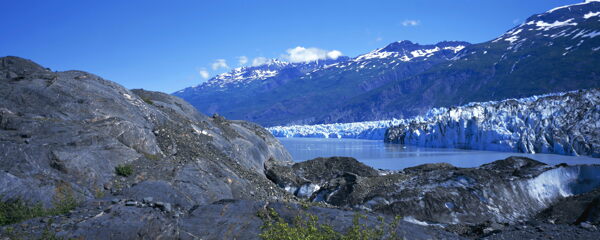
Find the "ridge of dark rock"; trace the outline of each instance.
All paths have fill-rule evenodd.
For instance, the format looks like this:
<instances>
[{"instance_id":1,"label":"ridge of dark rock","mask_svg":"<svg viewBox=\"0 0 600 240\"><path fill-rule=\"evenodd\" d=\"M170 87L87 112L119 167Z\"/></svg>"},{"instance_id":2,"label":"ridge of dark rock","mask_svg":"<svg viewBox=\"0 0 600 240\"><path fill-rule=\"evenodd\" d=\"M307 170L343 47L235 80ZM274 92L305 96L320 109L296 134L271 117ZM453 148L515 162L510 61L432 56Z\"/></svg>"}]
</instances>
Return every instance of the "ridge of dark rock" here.
<instances>
[{"instance_id":1,"label":"ridge of dark rock","mask_svg":"<svg viewBox=\"0 0 600 240\"><path fill-rule=\"evenodd\" d=\"M16 73L39 72L47 71L48 70L34 62L30 60L14 56L8 56L0 58L0 68L6 71L11 71Z\"/></svg>"},{"instance_id":2,"label":"ridge of dark rock","mask_svg":"<svg viewBox=\"0 0 600 240\"><path fill-rule=\"evenodd\" d=\"M569 203L561 203L567 196L582 194L578 199L593 193L600 189L600 165L552 166L524 157L510 157L474 168L458 168L446 163L425 164L395 172L383 172L375 174L357 174L361 166L357 161L351 158L319 158L307 161L311 164L300 163L284 166L280 164L267 164L266 168L269 178L296 196L317 202L324 202L335 206L356 209L367 209L371 211L414 218L419 221L450 226L461 224L475 227L467 232L479 231L477 226L489 227L489 223L514 224L533 218L540 212L556 204L567 207ZM558 216L577 211L583 212L590 201L587 197L587 205L574 205L571 210L561 214L560 210L551 213ZM336 162L337 169L346 169L342 172L323 167L330 160ZM304 172L316 172L315 177L306 178ZM597 209L590 211L597 215ZM270 170L275 166L277 171Z\"/></svg>"}]
</instances>

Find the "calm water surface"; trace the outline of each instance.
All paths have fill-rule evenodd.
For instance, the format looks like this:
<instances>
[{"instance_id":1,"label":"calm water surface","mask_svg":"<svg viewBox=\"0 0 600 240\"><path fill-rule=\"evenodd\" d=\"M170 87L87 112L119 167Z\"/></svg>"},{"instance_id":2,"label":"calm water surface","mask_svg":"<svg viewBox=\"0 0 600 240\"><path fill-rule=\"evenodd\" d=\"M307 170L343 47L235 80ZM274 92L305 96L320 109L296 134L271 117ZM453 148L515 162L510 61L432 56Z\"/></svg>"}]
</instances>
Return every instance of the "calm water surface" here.
<instances>
[{"instance_id":1,"label":"calm water surface","mask_svg":"<svg viewBox=\"0 0 600 240\"><path fill-rule=\"evenodd\" d=\"M600 164L599 158L569 156L549 154L529 154L509 152L480 151L474 150L448 149L425 148L395 144L387 144L381 141L373 140L345 139L305 138L278 138L290 153L295 161L304 161L318 157L347 156L353 157L364 163L376 168L397 170L426 163L434 163L445 162L460 167L473 167L511 156L524 156L553 165L561 163L576 164Z\"/></svg>"}]
</instances>

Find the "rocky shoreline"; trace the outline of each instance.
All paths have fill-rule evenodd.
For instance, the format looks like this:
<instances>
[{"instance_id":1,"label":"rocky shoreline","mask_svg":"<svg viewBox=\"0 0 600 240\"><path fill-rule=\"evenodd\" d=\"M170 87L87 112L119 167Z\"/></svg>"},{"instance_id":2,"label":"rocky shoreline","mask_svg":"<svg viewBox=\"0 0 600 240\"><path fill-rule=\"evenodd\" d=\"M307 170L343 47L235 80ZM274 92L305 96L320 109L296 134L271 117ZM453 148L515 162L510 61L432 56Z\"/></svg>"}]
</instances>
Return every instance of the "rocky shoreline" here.
<instances>
[{"instance_id":1,"label":"rocky shoreline","mask_svg":"<svg viewBox=\"0 0 600 240\"><path fill-rule=\"evenodd\" d=\"M475 168L459 168L446 164L428 164L393 172L377 170L346 157L320 158L296 164L280 143L265 129L251 122L229 120L217 115L210 117L203 115L181 99L163 93L128 89L89 73L78 71L53 72L21 57L0 58L0 213L0 239L264 239L270 222L293 225L299 215L311 219L340 233L350 231L357 226L367 232L383 224L385 231L376 236L387 239L460 239L471 238L510 239L554 238L567 239L591 239L599 235L600 166L550 166L525 158L512 157ZM361 225L356 225L358 215Z\"/></svg>"},{"instance_id":2,"label":"rocky shoreline","mask_svg":"<svg viewBox=\"0 0 600 240\"><path fill-rule=\"evenodd\" d=\"M336 206L353 209L360 209L387 214L409 217L419 222L448 226L458 224L477 225L489 222L510 225L536 218L539 220L565 224L579 224L585 221L596 225L600 219L594 214L599 214L597 205L600 183L600 165L567 165L551 166L525 157L511 157L474 168L459 168L445 163L420 165L395 172L384 171L380 172L359 162L352 158L335 157L333 158L319 158L286 166L273 162L267 162L267 177L273 180L281 187L298 197L317 202L324 202ZM569 211L564 208L554 209L555 204L572 206ZM569 218L556 217L569 214Z\"/></svg>"}]
</instances>

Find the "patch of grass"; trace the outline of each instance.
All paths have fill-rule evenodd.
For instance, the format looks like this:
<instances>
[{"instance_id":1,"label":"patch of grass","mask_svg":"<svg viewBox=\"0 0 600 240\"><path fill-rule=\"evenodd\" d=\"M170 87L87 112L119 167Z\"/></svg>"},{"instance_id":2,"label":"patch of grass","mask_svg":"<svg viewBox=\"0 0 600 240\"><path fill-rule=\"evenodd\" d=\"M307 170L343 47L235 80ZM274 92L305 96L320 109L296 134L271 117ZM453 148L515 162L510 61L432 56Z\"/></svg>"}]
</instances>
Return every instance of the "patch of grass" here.
<instances>
[{"instance_id":1,"label":"patch of grass","mask_svg":"<svg viewBox=\"0 0 600 240\"><path fill-rule=\"evenodd\" d=\"M105 192L101 189L100 188L96 188L94 191L94 197L97 198L101 198L105 196Z\"/></svg>"},{"instance_id":2,"label":"patch of grass","mask_svg":"<svg viewBox=\"0 0 600 240\"><path fill-rule=\"evenodd\" d=\"M21 199L11 199L0 203L0 226L8 225L24 221L25 220L33 218L40 217L65 214L74 209L79 204L72 195L70 195L54 202L54 207L49 209L44 209L41 203L31 204Z\"/></svg>"},{"instance_id":3,"label":"patch of grass","mask_svg":"<svg viewBox=\"0 0 600 240\"><path fill-rule=\"evenodd\" d=\"M51 226L52 222L49 222L42 233L39 239L42 240L63 240L63 238L57 237L55 232L51 230Z\"/></svg>"},{"instance_id":4,"label":"patch of grass","mask_svg":"<svg viewBox=\"0 0 600 240\"><path fill-rule=\"evenodd\" d=\"M397 217L389 224L381 217L379 218L380 224L375 227L370 227L360 221L367 217L358 213L353 217L353 225L344 232L335 231L330 225L324 224L319 224L317 216L305 212L304 217L297 215L291 223L286 222L274 209L268 207L267 212L259 212L258 215L263 221L262 232L259 236L265 240L303 240L307 239L314 240L367 240L390 239L392 240L401 239L396 235L395 230L401 217Z\"/></svg>"},{"instance_id":5,"label":"patch of grass","mask_svg":"<svg viewBox=\"0 0 600 240\"><path fill-rule=\"evenodd\" d=\"M32 233L17 232L11 227L7 227L5 228L3 234L2 232L4 238L2 239L13 240L35 239L38 240L64 240L64 238L56 236L56 232L51 229L52 220L46 224L46 225L40 235L41 236L31 236L34 234ZM75 239L68 239L71 240L77 240ZM84 238L79 238L82 239Z\"/></svg>"},{"instance_id":6,"label":"patch of grass","mask_svg":"<svg viewBox=\"0 0 600 240\"><path fill-rule=\"evenodd\" d=\"M20 199L12 199L4 202L0 202L0 225L7 225L20 222L29 219L46 215L46 211L41 204L37 204L31 205Z\"/></svg>"},{"instance_id":7,"label":"patch of grass","mask_svg":"<svg viewBox=\"0 0 600 240\"><path fill-rule=\"evenodd\" d=\"M148 104L153 105L154 103L151 99L143 97L140 98L144 101L144 102Z\"/></svg>"},{"instance_id":8,"label":"patch of grass","mask_svg":"<svg viewBox=\"0 0 600 240\"><path fill-rule=\"evenodd\" d=\"M304 209L305 209L305 210L310 208L311 207L319 206L319 203L318 202L306 201L302 201L298 204Z\"/></svg>"},{"instance_id":9,"label":"patch of grass","mask_svg":"<svg viewBox=\"0 0 600 240\"><path fill-rule=\"evenodd\" d=\"M127 177L133 174L133 169L132 165L128 164L122 164L124 165L119 165L115 167L115 173L118 175L122 176Z\"/></svg>"},{"instance_id":10,"label":"patch of grass","mask_svg":"<svg viewBox=\"0 0 600 240\"><path fill-rule=\"evenodd\" d=\"M157 154L151 154L143 152L144 157L150 160L152 160L156 161L160 159L160 156Z\"/></svg>"},{"instance_id":11,"label":"patch of grass","mask_svg":"<svg viewBox=\"0 0 600 240\"><path fill-rule=\"evenodd\" d=\"M60 215L65 214L74 209L79 205L79 203L72 194L67 194L69 195L64 196L59 200L55 200L53 204L55 208L47 209L46 211L46 215Z\"/></svg>"}]
</instances>

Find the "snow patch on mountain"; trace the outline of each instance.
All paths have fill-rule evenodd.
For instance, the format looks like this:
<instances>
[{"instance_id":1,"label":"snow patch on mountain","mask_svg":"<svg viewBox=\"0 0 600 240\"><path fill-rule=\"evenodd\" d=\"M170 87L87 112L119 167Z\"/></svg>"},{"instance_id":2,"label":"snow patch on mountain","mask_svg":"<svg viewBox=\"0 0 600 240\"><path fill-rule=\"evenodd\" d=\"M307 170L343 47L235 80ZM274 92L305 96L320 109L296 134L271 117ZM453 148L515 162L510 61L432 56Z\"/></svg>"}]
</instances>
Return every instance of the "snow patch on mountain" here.
<instances>
[{"instance_id":1,"label":"snow patch on mountain","mask_svg":"<svg viewBox=\"0 0 600 240\"><path fill-rule=\"evenodd\" d=\"M599 36L600 36L600 31L592 31L594 32L590 32L585 34L580 37L584 38L593 38Z\"/></svg>"},{"instance_id":2,"label":"snow patch on mountain","mask_svg":"<svg viewBox=\"0 0 600 240\"><path fill-rule=\"evenodd\" d=\"M218 87L222 88L234 84L244 84L249 83L256 80L263 80L277 75L281 69L290 65L290 63L282 61L275 59L270 59L264 64L259 66L247 67L242 67L233 69L232 71L220 74L203 84L195 87Z\"/></svg>"},{"instance_id":3,"label":"snow patch on mountain","mask_svg":"<svg viewBox=\"0 0 600 240\"><path fill-rule=\"evenodd\" d=\"M207 82L206 86L212 86L212 87L216 86L223 87L230 84L243 83L247 83L251 82L255 80L263 80L270 77L276 76L279 72L275 70L268 70L256 69L248 70L244 68L236 68L230 72L224 73L219 75Z\"/></svg>"},{"instance_id":4,"label":"snow patch on mountain","mask_svg":"<svg viewBox=\"0 0 600 240\"><path fill-rule=\"evenodd\" d=\"M387 58L393 55L396 56L399 54L397 53L381 51L381 49L378 49L376 50L363 55L358 56L355 60L357 61L361 61L366 60L377 58Z\"/></svg>"},{"instance_id":5,"label":"snow patch on mountain","mask_svg":"<svg viewBox=\"0 0 600 240\"><path fill-rule=\"evenodd\" d=\"M452 51L453 53L457 53L462 50L466 47L464 44L456 43L457 44L441 47L437 45L444 44L444 42L433 45L420 45L413 43L409 41L398 41L400 42L393 43L383 48L380 48L368 53L359 56L354 59L355 62L359 62L372 59L378 59L395 58L401 60L399 61L408 62L412 60L412 59L424 57L432 57L435 53L443 50Z\"/></svg>"},{"instance_id":6,"label":"snow patch on mountain","mask_svg":"<svg viewBox=\"0 0 600 240\"><path fill-rule=\"evenodd\" d=\"M510 42L511 44L518 40L519 38L516 36L512 36L503 40Z\"/></svg>"},{"instance_id":7,"label":"snow patch on mountain","mask_svg":"<svg viewBox=\"0 0 600 240\"><path fill-rule=\"evenodd\" d=\"M570 7L583 5L594 2L600 2L600 0L586 0L585 2L581 3L574 4L562 6L554 8L548 11L547 12L547 13L551 13L558 10L566 8L570 8Z\"/></svg>"},{"instance_id":8,"label":"snow patch on mountain","mask_svg":"<svg viewBox=\"0 0 600 240\"><path fill-rule=\"evenodd\" d=\"M531 25L535 24L538 28L537 30L547 31L554 28L569 26L575 26L578 24L577 23L572 21L575 19L567 19L569 20L562 21L558 21L558 20L552 23L548 23L543 21L538 21L534 22L532 21L527 23L527 25Z\"/></svg>"},{"instance_id":9,"label":"snow patch on mountain","mask_svg":"<svg viewBox=\"0 0 600 240\"><path fill-rule=\"evenodd\" d=\"M592 17L595 17L600 16L600 11L598 12L590 12L584 15L584 19L588 19Z\"/></svg>"},{"instance_id":10,"label":"snow patch on mountain","mask_svg":"<svg viewBox=\"0 0 600 240\"><path fill-rule=\"evenodd\" d=\"M450 50L454 52L455 53L457 53L465 48L465 46L463 45L460 45L456 46L450 46L442 48L445 50Z\"/></svg>"},{"instance_id":11,"label":"snow patch on mountain","mask_svg":"<svg viewBox=\"0 0 600 240\"><path fill-rule=\"evenodd\" d=\"M572 39L580 38L593 38L597 36L596 29L587 29L580 27L583 23L583 26L590 26L584 23L591 18L600 16L600 11L595 11L600 5L597 1L587 2L559 7L542 14L535 15L529 18L525 23L521 24L491 42L498 42L502 40L510 43L511 46L507 49L518 49L519 46L512 47L515 45L519 45L525 42L525 36L533 34L537 36L549 37L555 39L561 37L572 37ZM551 13L557 10L567 8L570 10L566 13ZM586 5L592 2L596 5Z\"/></svg>"}]
</instances>

